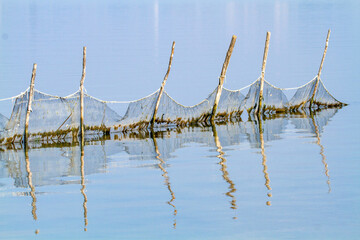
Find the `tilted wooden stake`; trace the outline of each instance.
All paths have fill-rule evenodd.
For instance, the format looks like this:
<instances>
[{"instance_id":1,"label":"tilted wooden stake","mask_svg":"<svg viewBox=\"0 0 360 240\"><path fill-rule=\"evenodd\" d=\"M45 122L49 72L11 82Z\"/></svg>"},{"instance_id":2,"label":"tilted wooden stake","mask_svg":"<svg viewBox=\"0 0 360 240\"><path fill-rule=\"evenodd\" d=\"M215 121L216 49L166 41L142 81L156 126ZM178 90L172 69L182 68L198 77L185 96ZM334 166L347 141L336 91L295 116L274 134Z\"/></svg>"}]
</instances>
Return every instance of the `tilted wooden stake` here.
<instances>
[{"instance_id":1,"label":"tilted wooden stake","mask_svg":"<svg viewBox=\"0 0 360 240\"><path fill-rule=\"evenodd\" d=\"M210 120L213 122L215 118L216 114L216 112L221 95L225 78L227 69L232 53L237 37L234 35L233 34L230 45L227 52L223 65L219 79L219 83L213 107Z\"/></svg>"},{"instance_id":2,"label":"tilted wooden stake","mask_svg":"<svg viewBox=\"0 0 360 240\"><path fill-rule=\"evenodd\" d=\"M84 89L83 84L84 86L84 81L86 74L86 47L83 47L83 64L82 77L80 83L80 127L79 131L80 130L79 134L82 139L84 136L85 131L84 120Z\"/></svg>"},{"instance_id":3,"label":"tilted wooden stake","mask_svg":"<svg viewBox=\"0 0 360 240\"><path fill-rule=\"evenodd\" d=\"M269 47L269 43L271 34L270 32L267 32L266 39L265 47L263 56L263 60L261 73L260 84L260 90L259 94L258 107L255 114L260 115L262 106L263 97L264 79L265 70L266 66L268 51Z\"/></svg>"},{"instance_id":4,"label":"tilted wooden stake","mask_svg":"<svg viewBox=\"0 0 360 240\"><path fill-rule=\"evenodd\" d=\"M313 103L316 92L317 91L320 79L320 77L324 61L327 51L329 39L331 30L329 28L327 36L326 41L325 47L323 55L319 69L317 76L316 85L315 83L314 91L311 98L310 105L310 110Z\"/></svg>"},{"instance_id":5,"label":"tilted wooden stake","mask_svg":"<svg viewBox=\"0 0 360 240\"><path fill-rule=\"evenodd\" d=\"M172 63L173 55L174 55L175 41L173 41L171 54L170 57L167 71L163 81L161 85L161 86L157 100L154 110L153 116L150 123L151 124L151 128L153 128L155 122L156 116L160 102L162 94L163 94L164 89L168 76L169 75Z\"/></svg>"},{"instance_id":6,"label":"tilted wooden stake","mask_svg":"<svg viewBox=\"0 0 360 240\"><path fill-rule=\"evenodd\" d=\"M32 101L33 99L34 83L36 75L37 64L35 63L34 63L32 72L32 76L31 79L29 92L28 97L28 102L26 115L25 120L24 140L24 142L25 146L27 144L28 134L29 119L31 110Z\"/></svg>"}]
</instances>

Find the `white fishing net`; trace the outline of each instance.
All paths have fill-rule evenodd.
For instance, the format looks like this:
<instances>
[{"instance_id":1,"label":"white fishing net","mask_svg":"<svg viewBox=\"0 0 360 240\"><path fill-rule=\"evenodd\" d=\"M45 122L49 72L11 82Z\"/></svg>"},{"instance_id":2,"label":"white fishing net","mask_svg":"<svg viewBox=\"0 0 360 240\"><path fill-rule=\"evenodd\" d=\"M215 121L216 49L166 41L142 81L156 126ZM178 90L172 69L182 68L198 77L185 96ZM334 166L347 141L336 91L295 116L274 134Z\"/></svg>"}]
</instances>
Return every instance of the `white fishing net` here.
<instances>
[{"instance_id":1,"label":"white fishing net","mask_svg":"<svg viewBox=\"0 0 360 240\"><path fill-rule=\"evenodd\" d=\"M155 120L156 125L190 125L191 123L204 122L208 120L213 108L217 87L209 96L198 104L191 106L185 106L177 102L177 101L170 97L168 93L165 90L160 100L159 106ZM114 131L130 130L137 129L147 128L149 123L153 117L155 105L159 95L159 91L156 92L146 97L136 101L130 102L124 117L120 120L114 129ZM225 88L222 91L217 110L217 118L226 119L233 119L240 116L240 104L244 98L244 95L238 90L233 91Z\"/></svg>"},{"instance_id":2,"label":"white fishing net","mask_svg":"<svg viewBox=\"0 0 360 240\"><path fill-rule=\"evenodd\" d=\"M320 78L319 82L316 76L315 78L303 86L297 89L296 93L294 95L291 99L289 103L289 107L293 110L309 109L311 101L313 100L311 110L320 108L333 107L341 106L344 104L334 98L327 90L324 85ZM317 80L319 85L316 87ZM316 91L314 95L315 88Z\"/></svg>"},{"instance_id":3,"label":"white fishing net","mask_svg":"<svg viewBox=\"0 0 360 240\"><path fill-rule=\"evenodd\" d=\"M106 101L95 98L84 93L84 121L86 135L96 134L101 135L111 132L132 132L145 130L149 128L160 91L158 90L148 96L138 100L126 102ZM35 89L31 110L28 131L30 135L29 139L49 139L77 138L80 123L80 91L66 97L60 97L43 93ZM344 104L335 99L326 89L320 79L316 88L317 78L313 80L303 86L299 87L289 102L284 92L292 89L288 88L277 88L264 80L263 93L260 112L263 117L268 118L279 113L285 113L314 110L332 107L339 107ZM217 87L206 99L193 106L185 106L177 102L164 90L160 101L155 120L155 127L184 126L209 124L217 90ZM231 90L223 88L217 109L215 118L216 122L241 121L241 113L247 112L250 120L259 107L260 97L260 79L257 79L253 84L239 90ZM0 139L0 144L21 141L24 133L25 118L28 101L29 89L18 96L14 97L14 108L8 121L5 117L0 116ZM119 105L126 110L121 113L113 110ZM241 92L248 87L246 98Z\"/></svg>"},{"instance_id":4,"label":"white fishing net","mask_svg":"<svg viewBox=\"0 0 360 240\"><path fill-rule=\"evenodd\" d=\"M4 116L1 114L0 115L0 132L4 130L2 129L4 129L6 124L8 121L8 119Z\"/></svg>"},{"instance_id":5,"label":"white fishing net","mask_svg":"<svg viewBox=\"0 0 360 240\"><path fill-rule=\"evenodd\" d=\"M80 93L78 92L66 97L61 97L50 95L34 90L34 94L29 121L29 126L28 131L31 138L68 137L72 137L70 133L76 134L78 132L80 115ZM120 118L117 113L108 107L106 103L101 102L86 94L84 96L84 123L89 133L97 133L102 134L104 130L114 125ZM25 119L27 109L29 92L27 91L16 98L11 116L5 125L3 132L0 135L0 139L13 138L17 138L11 140L21 140L24 133Z\"/></svg>"},{"instance_id":6,"label":"white fishing net","mask_svg":"<svg viewBox=\"0 0 360 240\"><path fill-rule=\"evenodd\" d=\"M270 115L274 114L278 112L285 112L288 107L288 102L287 98L281 89L275 87L264 80L262 106L260 112L266 115ZM247 111L249 115L253 115L258 107L260 95L260 84L261 82L259 78L251 85L247 94L244 100L241 104L241 111Z\"/></svg>"}]
</instances>

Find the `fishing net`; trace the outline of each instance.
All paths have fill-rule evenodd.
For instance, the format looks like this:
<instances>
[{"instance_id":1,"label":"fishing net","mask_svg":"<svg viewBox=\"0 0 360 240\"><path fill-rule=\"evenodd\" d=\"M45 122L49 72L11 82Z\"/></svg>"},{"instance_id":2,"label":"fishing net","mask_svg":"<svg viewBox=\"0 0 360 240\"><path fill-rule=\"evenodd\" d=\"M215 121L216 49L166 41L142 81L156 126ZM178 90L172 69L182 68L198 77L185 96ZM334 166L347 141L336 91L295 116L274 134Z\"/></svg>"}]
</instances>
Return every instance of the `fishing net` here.
<instances>
[{"instance_id":1,"label":"fishing net","mask_svg":"<svg viewBox=\"0 0 360 240\"><path fill-rule=\"evenodd\" d=\"M260 110L263 114L267 115L271 115L280 112L285 112L288 107L288 102L287 98L281 89L277 88L264 80L263 93L262 106ZM258 78L250 87L248 92L244 100L241 104L241 109L242 111L246 110L249 115L254 115L258 107L260 95L260 83L262 82Z\"/></svg>"},{"instance_id":2,"label":"fishing net","mask_svg":"<svg viewBox=\"0 0 360 240\"><path fill-rule=\"evenodd\" d=\"M34 90L33 99L29 121L29 139L34 138L49 138L58 137L56 138L76 137L78 132L80 113L80 91L66 97L61 97L50 95ZM117 113L112 110L104 103L86 94L84 96L84 123L89 133L97 133L101 134L108 128L114 125L120 118ZM25 119L28 102L29 91L26 91L15 99L13 110L10 118L5 125L4 130L0 135L0 139L4 141L20 141L24 133Z\"/></svg>"},{"instance_id":3,"label":"fishing net","mask_svg":"<svg viewBox=\"0 0 360 240\"><path fill-rule=\"evenodd\" d=\"M204 117L211 112L213 104L209 103L214 101L214 93L210 94L210 96L197 105L191 107L187 107L180 104L173 99L164 91L160 101L159 106L157 113L157 117L154 121L158 124L184 124L188 122L195 121L199 121L203 117ZM157 99L158 99L159 91L156 92L145 98L130 103L124 116L118 123L118 128L121 130L131 130L136 129L147 128L149 123L153 116L156 103Z\"/></svg>"},{"instance_id":4,"label":"fishing net","mask_svg":"<svg viewBox=\"0 0 360 240\"><path fill-rule=\"evenodd\" d=\"M192 123L207 121L212 111L215 99L217 87L206 99L193 106L185 106L179 103L171 97L169 95L165 90L160 100L155 122L158 125L188 125ZM114 130L130 130L147 128L153 116L154 110L159 94L159 90L146 97L136 101L130 102L124 117L120 120ZM238 90L233 91L225 88L222 91L217 110L217 118L226 119L233 119L239 117L240 113L240 104L244 98L244 95Z\"/></svg>"},{"instance_id":5,"label":"fishing net","mask_svg":"<svg viewBox=\"0 0 360 240\"><path fill-rule=\"evenodd\" d=\"M8 121L8 119L4 116L1 114L0 115L0 132L2 132L5 127L5 126Z\"/></svg>"},{"instance_id":6,"label":"fishing net","mask_svg":"<svg viewBox=\"0 0 360 240\"><path fill-rule=\"evenodd\" d=\"M256 120L255 113L260 112L262 117L269 118L279 113L305 112L332 107L338 107L344 105L332 96L327 90L320 79L315 78L308 83L298 88L277 88L264 80L263 91L263 96L261 100L261 109L259 109L261 80L258 79L247 87L237 90L231 90L223 88L216 112L215 121L220 122L235 121L241 121L242 112L247 112L250 119ZM148 96L134 101L124 102L100 100L84 93L84 123L87 136L107 134L111 132L134 132L148 129L152 120L156 104L160 91L158 90ZM79 133L80 111L80 91L66 97L60 97L43 93L35 89L34 93L29 122L29 139L45 139L49 140L71 138L76 139ZM184 106L173 99L165 90L162 94L154 123L156 128L161 127L185 126L209 124L217 91L217 87L206 99L193 106ZM28 102L29 89L18 96L14 97L14 108L8 121L5 116L0 116L0 144L16 142L21 141L24 133L25 119ZM296 92L289 102L284 92L295 89ZM122 106L123 112L115 111L118 105ZM249 89L245 97L241 92Z\"/></svg>"},{"instance_id":7,"label":"fishing net","mask_svg":"<svg viewBox=\"0 0 360 240\"><path fill-rule=\"evenodd\" d=\"M296 92L292 98L289 103L290 109L294 110L309 109L311 101L313 101L311 108L312 110L322 108L342 106L344 104L334 98L327 90L324 85L322 81L316 77L315 78L303 86L298 88ZM318 81L318 85L316 89L316 87ZM314 95L315 88L316 91Z\"/></svg>"}]
</instances>

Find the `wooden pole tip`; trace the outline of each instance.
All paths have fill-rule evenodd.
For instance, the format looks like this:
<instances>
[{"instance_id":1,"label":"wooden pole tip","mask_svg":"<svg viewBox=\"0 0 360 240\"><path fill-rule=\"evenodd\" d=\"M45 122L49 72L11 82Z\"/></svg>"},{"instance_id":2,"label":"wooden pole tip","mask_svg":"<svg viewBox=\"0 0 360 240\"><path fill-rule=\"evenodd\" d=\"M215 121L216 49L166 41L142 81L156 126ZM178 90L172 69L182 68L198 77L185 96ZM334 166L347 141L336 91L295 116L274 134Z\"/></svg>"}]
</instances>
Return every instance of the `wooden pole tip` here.
<instances>
[{"instance_id":1,"label":"wooden pole tip","mask_svg":"<svg viewBox=\"0 0 360 240\"><path fill-rule=\"evenodd\" d=\"M33 69L35 69L36 71L37 65L35 62L33 65Z\"/></svg>"},{"instance_id":2,"label":"wooden pole tip","mask_svg":"<svg viewBox=\"0 0 360 240\"><path fill-rule=\"evenodd\" d=\"M238 36L234 35L233 34L232 39L237 39L237 37Z\"/></svg>"}]
</instances>

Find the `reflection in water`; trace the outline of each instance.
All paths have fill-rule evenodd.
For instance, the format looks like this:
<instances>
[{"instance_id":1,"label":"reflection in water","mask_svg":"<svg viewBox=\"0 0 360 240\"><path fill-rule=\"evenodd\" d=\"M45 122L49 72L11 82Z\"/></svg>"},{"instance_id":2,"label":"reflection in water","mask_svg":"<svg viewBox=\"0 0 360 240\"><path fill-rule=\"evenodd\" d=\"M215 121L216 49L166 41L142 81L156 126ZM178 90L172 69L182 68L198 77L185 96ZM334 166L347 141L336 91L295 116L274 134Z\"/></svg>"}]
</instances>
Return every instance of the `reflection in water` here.
<instances>
[{"instance_id":1,"label":"reflection in water","mask_svg":"<svg viewBox=\"0 0 360 240\"><path fill-rule=\"evenodd\" d=\"M85 180L84 161L84 140L82 136L81 140L80 149L81 149L80 164L81 185L82 186L81 191L82 194L84 199L83 203L84 217L84 231L87 231L88 220L87 219L87 196L85 192L86 185L85 184Z\"/></svg>"},{"instance_id":2,"label":"reflection in water","mask_svg":"<svg viewBox=\"0 0 360 240\"><path fill-rule=\"evenodd\" d=\"M325 174L327 177L328 193L330 193L331 192L330 179L328 167L328 165L326 161L326 157L324 153L324 147L321 143L320 140L320 136L319 129L317 125L313 115L311 115L312 122L314 126L315 130L315 132L317 140L317 144L320 148L320 154L322 158L322 162L324 166L325 170Z\"/></svg>"},{"instance_id":3,"label":"reflection in water","mask_svg":"<svg viewBox=\"0 0 360 240\"><path fill-rule=\"evenodd\" d=\"M225 181L229 184L229 191L225 194L229 197L232 198L231 203L231 209L237 209L236 200L235 196L232 194L236 192L236 190L235 185L231 179L229 178L229 174L227 170L226 160L224 156L225 153L222 151L222 147L218 136L215 124L212 124L212 129L216 146L217 148L217 152L220 154L217 156L220 160L219 164L221 165L222 176ZM237 219L236 215L233 219Z\"/></svg>"},{"instance_id":4,"label":"reflection in water","mask_svg":"<svg viewBox=\"0 0 360 240\"><path fill-rule=\"evenodd\" d=\"M262 121L259 117L258 121L259 127L260 142L262 159L263 170L265 181L265 185L269 192L267 193L268 197L272 197L272 193L270 191L272 190L270 186L270 181L269 176L267 172L267 167L266 163L267 159L265 151L265 146L263 132ZM271 201L267 201L266 204L266 205L271 206Z\"/></svg>"},{"instance_id":5,"label":"reflection in water","mask_svg":"<svg viewBox=\"0 0 360 240\"><path fill-rule=\"evenodd\" d=\"M173 214L174 216L174 220L173 227L176 228L176 223L177 225L176 219L177 211L176 207L173 203L174 199L175 201L175 196L173 191L172 191L170 182L168 174L164 167L161 165L165 164L164 160L160 157L161 155L159 151L157 142L155 136L155 134L152 128L151 136L154 144L156 155L156 159L160 160L159 161L158 166L162 171L163 172L162 176L164 177L164 180L169 192L170 192L171 198L167 203L171 206L172 206L174 210Z\"/></svg>"},{"instance_id":6,"label":"reflection in water","mask_svg":"<svg viewBox=\"0 0 360 240\"><path fill-rule=\"evenodd\" d=\"M31 192L30 190L30 195L32 199L32 214L33 218L36 222L37 219L37 217L36 210L37 210L36 203L35 187L33 184L32 179L32 173L30 169L30 163L29 159L28 150L27 146L25 144L24 150L25 156L26 168L28 183L29 188L30 186Z\"/></svg>"},{"instance_id":7,"label":"reflection in water","mask_svg":"<svg viewBox=\"0 0 360 240\"><path fill-rule=\"evenodd\" d=\"M325 170L329 191L331 191L329 171L320 137L324 127L332 116L336 115L337 109L325 109L314 114L294 115L285 118L283 117L268 119L257 119L244 122L231 123L224 125L217 125L210 127L196 127L169 129L165 131L151 132L145 132L141 134L121 135L111 140L111 136L87 142L85 153L83 144L75 143L65 143L44 144L35 142L31 143L31 149L28 145L22 150L22 146L0 146L0 178L13 178L15 188L30 188L29 194L32 199L32 219L37 220L37 202L35 188L52 185L81 184L81 193L83 197L83 206L84 230L87 231L88 221L87 200L85 180L86 175L105 172L107 165L106 161L107 157L123 152L127 153L130 161L145 161L150 160L151 164L141 164L141 167L153 167L154 154L158 162L155 166L160 169L170 195L167 203L172 207L174 220L173 227L176 228L177 209L175 205L175 195L172 190L168 173L165 169L165 161L170 158L172 153L190 143L199 143L217 149L222 178L228 183L228 190L225 194L230 200L230 208L235 211L238 207L235 196L236 188L234 182L230 179L223 147L238 145L244 143L249 143L250 147L261 150L263 172L269 200L272 195L265 148L267 142L279 139L290 120L297 130L311 133L320 149L320 153ZM73 180L72 176L80 176L79 180ZM271 201L266 201L266 205L271 205ZM30 167L29 152L32 158ZM86 153L86 169L85 166L85 155Z\"/></svg>"},{"instance_id":8,"label":"reflection in water","mask_svg":"<svg viewBox=\"0 0 360 240\"><path fill-rule=\"evenodd\" d=\"M327 178L328 192L329 193L331 192L330 177L329 172L328 165L326 161L326 157L324 152L325 150L324 146L321 143L320 135L327 124L332 117L337 113L338 109L322 109L324 110L303 114L296 118L292 118L292 122L297 129L305 130L310 133L315 134L316 139L316 143L320 148L320 153L324 167L324 173Z\"/></svg>"}]
</instances>

